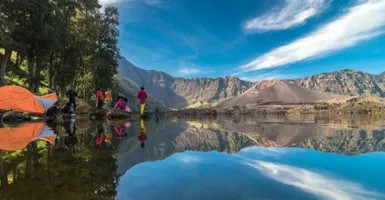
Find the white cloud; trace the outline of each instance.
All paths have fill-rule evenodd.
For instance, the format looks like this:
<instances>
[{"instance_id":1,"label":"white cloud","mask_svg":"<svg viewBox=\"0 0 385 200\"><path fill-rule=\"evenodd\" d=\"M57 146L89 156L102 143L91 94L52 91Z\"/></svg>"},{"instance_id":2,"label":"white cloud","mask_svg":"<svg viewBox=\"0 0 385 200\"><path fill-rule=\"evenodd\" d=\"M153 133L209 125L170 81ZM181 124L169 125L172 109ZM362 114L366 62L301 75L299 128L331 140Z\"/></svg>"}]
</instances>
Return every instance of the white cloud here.
<instances>
[{"instance_id":1,"label":"white cloud","mask_svg":"<svg viewBox=\"0 0 385 200\"><path fill-rule=\"evenodd\" d=\"M153 6L157 6L162 4L163 2L160 0L144 0L145 4Z\"/></svg>"},{"instance_id":2,"label":"white cloud","mask_svg":"<svg viewBox=\"0 0 385 200\"><path fill-rule=\"evenodd\" d=\"M264 73L252 76L241 76L240 79L247 81L253 82L257 81L266 80L276 80L289 79L293 77L292 75L281 74L274 72L267 72L269 73Z\"/></svg>"},{"instance_id":3,"label":"white cloud","mask_svg":"<svg viewBox=\"0 0 385 200\"><path fill-rule=\"evenodd\" d=\"M99 0L99 3L102 5L106 5L115 4L123 2L140 2L146 4L146 5L155 6L161 5L163 2L160 0Z\"/></svg>"},{"instance_id":4,"label":"white cloud","mask_svg":"<svg viewBox=\"0 0 385 200\"><path fill-rule=\"evenodd\" d=\"M259 17L250 20L246 23L244 28L247 30L267 31L272 30L281 30L286 29L303 24L308 19L318 14L323 11L327 4L325 0L285 0L284 5L276 11L271 11Z\"/></svg>"},{"instance_id":5,"label":"white cloud","mask_svg":"<svg viewBox=\"0 0 385 200\"><path fill-rule=\"evenodd\" d=\"M202 160L198 157L189 155L179 154L177 154L176 158L179 162L189 164L196 163L198 163Z\"/></svg>"},{"instance_id":6,"label":"white cloud","mask_svg":"<svg viewBox=\"0 0 385 200\"><path fill-rule=\"evenodd\" d=\"M187 76L196 74L200 73L200 70L196 68L192 67L183 67L178 70L178 75L183 76Z\"/></svg>"},{"instance_id":7,"label":"white cloud","mask_svg":"<svg viewBox=\"0 0 385 200\"><path fill-rule=\"evenodd\" d=\"M250 162L248 161L244 163L260 171L264 175L281 183L295 187L306 192L314 195L320 197L320 199L356 200L376 199L385 198L384 194L372 191L368 188L364 188L361 184L346 180L342 180L304 169L276 163L254 160L256 161Z\"/></svg>"},{"instance_id":8,"label":"white cloud","mask_svg":"<svg viewBox=\"0 0 385 200\"><path fill-rule=\"evenodd\" d=\"M99 2L101 5L105 5L114 4L122 2L126 2L135 1L133 0L99 0Z\"/></svg>"},{"instance_id":9,"label":"white cloud","mask_svg":"<svg viewBox=\"0 0 385 200\"><path fill-rule=\"evenodd\" d=\"M308 35L289 44L275 49L265 54L258 57L251 62L239 68L242 72L276 67L316 57L356 45L360 42L370 39L384 33L385 23L385 0L367 0L349 9L347 13L314 31Z\"/></svg>"}]
</instances>

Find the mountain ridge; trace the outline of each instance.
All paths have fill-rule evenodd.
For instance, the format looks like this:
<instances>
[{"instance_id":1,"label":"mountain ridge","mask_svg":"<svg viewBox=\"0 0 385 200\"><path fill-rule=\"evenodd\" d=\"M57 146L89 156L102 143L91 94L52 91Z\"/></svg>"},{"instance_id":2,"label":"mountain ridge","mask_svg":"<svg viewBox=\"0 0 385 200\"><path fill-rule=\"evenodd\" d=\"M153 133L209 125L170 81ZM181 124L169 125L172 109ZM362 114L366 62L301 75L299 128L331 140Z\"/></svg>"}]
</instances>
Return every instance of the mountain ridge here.
<instances>
[{"instance_id":1,"label":"mountain ridge","mask_svg":"<svg viewBox=\"0 0 385 200\"><path fill-rule=\"evenodd\" d=\"M119 63L119 70L118 68L119 77L123 77L131 80L141 86L144 86L148 93L157 99L163 101L165 105L171 108L184 108L194 104L199 105L209 104L216 101L232 96L240 95L242 93L252 86L252 83L238 79L240 78L235 77L197 78L186 79L172 76L166 73L153 70L145 70L137 67L123 57Z\"/></svg>"},{"instance_id":2,"label":"mountain ridge","mask_svg":"<svg viewBox=\"0 0 385 200\"><path fill-rule=\"evenodd\" d=\"M179 109L189 107L208 107L226 99L237 97L256 85L258 83L263 81L255 82L246 81L234 76L230 76L210 78L209 77L189 78L175 77L165 72L153 70L147 70L139 68L123 57L119 62L119 68L118 70L119 76L136 83L139 86L144 86L148 93L155 99L158 104L166 107ZM288 83L292 83L318 93L331 93L339 95L358 96L372 96L385 97L385 72L376 75L352 69L345 69L343 70L321 73L297 79L290 79L280 80ZM132 95L127 93L132 91L126 91L126 95ZM297 91L302 89L294 89ZM278 91L277 88L273 91Z\"/></svg>"}]
</instances>

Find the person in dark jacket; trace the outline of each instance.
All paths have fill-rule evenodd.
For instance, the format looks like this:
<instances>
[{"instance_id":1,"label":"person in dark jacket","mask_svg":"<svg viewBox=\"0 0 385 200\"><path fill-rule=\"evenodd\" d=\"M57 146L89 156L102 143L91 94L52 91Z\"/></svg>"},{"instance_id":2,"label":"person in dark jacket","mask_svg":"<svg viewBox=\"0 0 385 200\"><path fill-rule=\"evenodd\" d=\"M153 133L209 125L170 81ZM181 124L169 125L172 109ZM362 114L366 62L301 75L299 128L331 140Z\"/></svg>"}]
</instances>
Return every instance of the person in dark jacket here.
<instances>
[{"instance_id":1,"label":"person in dark jacket","mask_svg":"<svg viewBox=\"0 0 385 200\"><path fill-rule=\"evenodd\" d=\"M59 112L58 103L56 103L58 102L54 103L52 107L49 108L46 112L46 117L47 117L52 120L57 118L56 117L56 116Z\"/></svg>"},{"instance_id":2,"label":"person in dark jacket","mask_svg":"<svg viewBox=\"0 0 385 200\"><path fill-rule=\"evenodd\" d=\"M63 114L71 114L71 106L70 108L71 104L69 103L65 104L60 108L62 109L60 109Z\"/></svg>"},{"instance_id":3,"label":"person in dark jacket","mask_svg":"<svg viewBox=\"0 0 385 200\"><path fill-rule=\"evenodd\" d=\"M78 94L73 90L71 88L68 92L67 90L66 96L67 96L69 101L68 102L70 106L73 105L74 112L76 109L76 98Z\"/></svg>"}]
</instances>

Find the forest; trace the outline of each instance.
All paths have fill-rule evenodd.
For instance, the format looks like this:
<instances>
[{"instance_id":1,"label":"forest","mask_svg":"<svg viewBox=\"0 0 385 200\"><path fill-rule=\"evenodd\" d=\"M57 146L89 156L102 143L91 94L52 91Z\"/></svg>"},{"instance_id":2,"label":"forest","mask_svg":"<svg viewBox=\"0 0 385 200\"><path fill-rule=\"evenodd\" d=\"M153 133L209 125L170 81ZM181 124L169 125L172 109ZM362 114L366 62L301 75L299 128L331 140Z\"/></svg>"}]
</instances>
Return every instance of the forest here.
<instances>
[{"instance_id":1,"label":"forest","mask_svg":"<svg viewBox=\"0 0 385 200\"><path fill-rule=\"evenodd\" d=\"M90 99L98 87L114 87L116 77L119 57L118 38L119 13L117 8L112 6L102 7L97 0L3 0L0 4L0 85L6 85L10 84L22 86L37 94L46 93L56 89L62 97L69 88L75 89L81 98Z\"/></svg>"}]
</instances>

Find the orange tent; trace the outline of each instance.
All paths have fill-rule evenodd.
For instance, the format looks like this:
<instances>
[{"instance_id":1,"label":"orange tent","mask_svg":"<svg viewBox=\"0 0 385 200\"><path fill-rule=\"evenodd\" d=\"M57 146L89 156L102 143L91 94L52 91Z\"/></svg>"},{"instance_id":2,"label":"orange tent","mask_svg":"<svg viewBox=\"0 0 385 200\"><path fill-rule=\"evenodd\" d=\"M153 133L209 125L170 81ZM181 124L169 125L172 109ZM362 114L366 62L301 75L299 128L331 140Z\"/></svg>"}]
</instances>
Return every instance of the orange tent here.
<instances>
[{"instance_id":1,"label":"orange tent","mask_svg":"<svg viewBox=\"0 0 385 200\"><path fill-rule=\"evenodd\" d=\"M10 128L6 127L4 128L0 128L0 150L10 151L14 151L19 150L24 148L31 142L40 139L49 142L54 146L56 135L43 123L26 123L14 128Z\"/></svg>"},{"instance_id":2,"label":"orange tent","mask_svg":"<svg viewBox=\"0 0 385 200\"><path fill-rule=\"evenodd\" d=\"M28 90L22 87L16 86L4 86L0 88L0 110L4 110L11 109L16 112L25 112L39 114L43 114L57 101L57 97L55 93L50 94L43 96L37 96L32 93Z\"/></svg>"}]
</instances>

